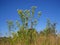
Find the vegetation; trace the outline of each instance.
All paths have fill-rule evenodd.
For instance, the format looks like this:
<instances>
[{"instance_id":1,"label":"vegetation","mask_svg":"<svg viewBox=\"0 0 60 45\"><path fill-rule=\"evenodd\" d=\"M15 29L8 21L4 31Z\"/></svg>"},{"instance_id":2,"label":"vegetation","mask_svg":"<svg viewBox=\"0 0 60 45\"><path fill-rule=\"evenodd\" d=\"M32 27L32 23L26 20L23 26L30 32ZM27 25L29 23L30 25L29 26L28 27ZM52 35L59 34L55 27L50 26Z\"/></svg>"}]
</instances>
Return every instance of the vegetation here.
<instances>
[{"instance_id":1,"label":"vegetation","mask_svg":"<svg viewBox=\"0 0 60 45\"><path fill-rule=\"evenodd\" d=\"M9 33L9 36L7 37L0 37L0 45L60 45L60 34L56 34L56 23L54 23L52 24L49 19L47 19L47 23L46 27L42 32L41 30L39 34L36 29L35 30L35 26L39 23L37 23L39 17L40 19L41 13L41 11L39 11L37 16L35 19L34 15L36 8L36 6L32 6L32 7L29 11L28 9L26 10L20 10L18 9L17 11L21 20L20 23L17 19L16 24L15 26L13 22L14 21L9 20L11 21L7 21ZM13 32L17 29L15 28L18 28L18 31L17 32ZM23 24L20 24L21 23Z\"/></svg>"}]
</instances>

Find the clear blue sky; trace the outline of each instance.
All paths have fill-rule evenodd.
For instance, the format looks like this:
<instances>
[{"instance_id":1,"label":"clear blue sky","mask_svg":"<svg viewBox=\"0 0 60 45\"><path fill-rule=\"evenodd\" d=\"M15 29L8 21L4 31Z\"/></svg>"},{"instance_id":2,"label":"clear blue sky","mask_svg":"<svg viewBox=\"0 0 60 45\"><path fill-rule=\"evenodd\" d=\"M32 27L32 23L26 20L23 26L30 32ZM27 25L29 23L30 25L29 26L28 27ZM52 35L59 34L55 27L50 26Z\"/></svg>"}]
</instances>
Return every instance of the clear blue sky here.
<instances>
[{"instance_id":1,"label":"clear blue sky","mask_svg":"<svg viewBox=\"0 0 60 45\"><path fill-rule=\"evenodd\" d=\"M57 24L56 28L59 33L60 31L60 0L0 0L0 33L2 33L3 37L7 31L8 33L8 29L7 25L6 20L11 20L16 21L14 20L19 20L19 15L18 17L17 9L30 9L31 6L37 6L37 8L36 12L40 10L41 12L42 10L42 15L38 23L37 28L36 26L37 31L43 30L44 29L46 25L46 21L48 21L45 19L49 18L53 24L53 22L54 22L58 23ZM37 14L38 13L34 14L37 15Z\"/></svg>"}]
</instances>

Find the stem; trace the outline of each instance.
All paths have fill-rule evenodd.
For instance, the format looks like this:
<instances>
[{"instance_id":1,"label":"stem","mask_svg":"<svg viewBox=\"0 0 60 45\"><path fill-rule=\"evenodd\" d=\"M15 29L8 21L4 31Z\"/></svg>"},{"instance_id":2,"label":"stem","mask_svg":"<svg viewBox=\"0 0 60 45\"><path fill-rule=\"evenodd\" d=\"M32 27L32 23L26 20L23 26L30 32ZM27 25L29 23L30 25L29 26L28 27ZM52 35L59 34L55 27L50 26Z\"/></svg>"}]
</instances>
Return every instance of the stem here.
<instances>
[{"instance_id":1,"label":"stem","mask_svg":"<svg viewBox=\"0 0 60 45\"><path fill-rule=\"evenodd\" d=\"M33 29L33 22L31 20L31 29Z\"/></svg>"}]
</instances>

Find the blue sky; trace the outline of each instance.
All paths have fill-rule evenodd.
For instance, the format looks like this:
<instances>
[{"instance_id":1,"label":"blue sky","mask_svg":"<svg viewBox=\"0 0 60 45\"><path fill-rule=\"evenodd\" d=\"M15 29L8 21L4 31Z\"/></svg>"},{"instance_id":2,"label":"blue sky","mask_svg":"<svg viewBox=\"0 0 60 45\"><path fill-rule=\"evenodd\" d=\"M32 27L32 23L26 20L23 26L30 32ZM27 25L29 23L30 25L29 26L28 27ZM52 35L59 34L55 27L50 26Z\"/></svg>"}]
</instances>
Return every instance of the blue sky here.
<instances>
[{"instance_id":1,"label":"blue sky","mask_svg":"<svg viewBox=\"0 0 60 45\"><path fill-rule=\"evenodd\" d=\"M42 11L42 16L41 16L39 21L38 22L37 28L36 26L37 31L40 31L44 29L46 25L47 20L45 19L49 18L53 24L55 21L57 24L56 28L59 33L60 31L60 0L0 0L0 34L1 32L4 37L6 32L8 33L8 29L7 25L6 20L13 20L15 23L15 20L19 20L20 19L17 12L17 9L21 9L25 10L26 9L30 9L32 5L33 6L37 6L36 12L35 14L36 16L38 11Z\"/></svg>"}]
</instances>

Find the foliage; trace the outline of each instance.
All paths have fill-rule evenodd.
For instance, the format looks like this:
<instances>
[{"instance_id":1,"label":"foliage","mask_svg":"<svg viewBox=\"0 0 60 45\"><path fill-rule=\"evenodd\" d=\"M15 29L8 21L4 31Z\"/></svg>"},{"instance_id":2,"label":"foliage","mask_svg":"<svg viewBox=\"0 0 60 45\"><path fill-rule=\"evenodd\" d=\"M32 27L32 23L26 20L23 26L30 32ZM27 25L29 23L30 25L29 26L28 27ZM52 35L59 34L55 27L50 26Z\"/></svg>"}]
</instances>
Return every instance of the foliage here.
<instances>
[{"instance_id":1,"label":"foliage","mask_svg":"<svg viewBox=\"0 0 60 45\"><path fill-rule=\"evenodd\" d=\"M56 35L56 30L55 26L56 28L56 23L51 24L49 19L48 18L46 27L43 31L39 32L47 36L50 34L52 35Z\"/></svg>"},{"instance_id":2,"label":"foliage","mask_svg":"<svg viewBox=\"0 0 60 45\"><path fill-rule=\"evenodd\" d=\"M34 28L32 27L37 24L37 19L39 18L35 18L34 14L36 9L36 6L32 6L31 9L27 10L29 9L25 10L17 10L22 23L22 25L26 28L28 28L29 21L31 26L30 27L30 28ZM41 11L38 12L38 17L42 16L41 15Z\"/></svg>"},{"instance_id":3,"label":"foliage","mask_svg":"<svg viewBox=\"0 0 60 45\"><path fill-rule=\"evenodd\" d=\"M37 21L38 21L37 19L41 16L41 11L38 12L38 15L37 15L38 17L36 18L34 17L34 14L37 7L36 6L32 6L31 9L28 10L28 9L27 10L17 10L18 11L19 17L20 17L21 21L19 22L18 20L16 20L16 25L14 25L13 21L10 20L7 21L7 24L8 24L8 30L9 30L9 37L0 37L0 45L56 45L57 44L57 45L60 45L59 41L60 42L60 35L56 34L56 23L51 23L49 19L47 20L47 25L46 25L46 28L44 30L40 31L40 33L37 32L37 30L34 27L37 24ZM15 32L13 30L15 30L16 28L18 28L18 31L17 32ZM22 22L22 24L19 23ZM29 23L31 24L29 25ZM29 28L29 26L31 27ZM15 28L13 29L13 28ZM31 26L30 25L31 25ZM15 26L16 26L16 27Z\"/></svg>"}]
</instances>

